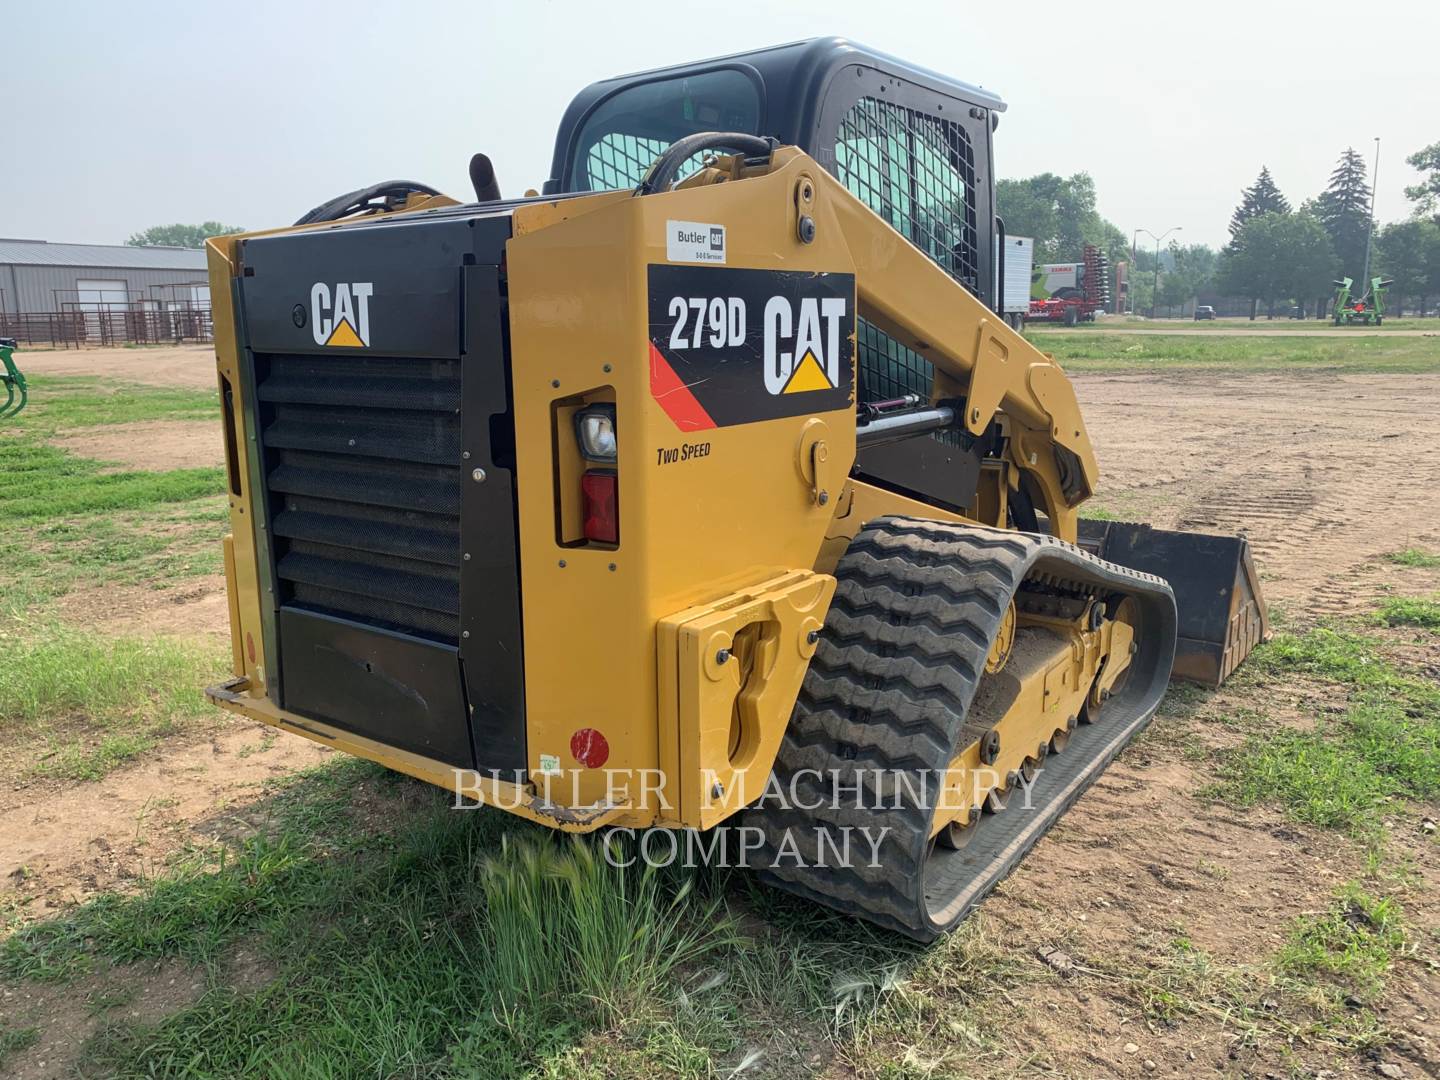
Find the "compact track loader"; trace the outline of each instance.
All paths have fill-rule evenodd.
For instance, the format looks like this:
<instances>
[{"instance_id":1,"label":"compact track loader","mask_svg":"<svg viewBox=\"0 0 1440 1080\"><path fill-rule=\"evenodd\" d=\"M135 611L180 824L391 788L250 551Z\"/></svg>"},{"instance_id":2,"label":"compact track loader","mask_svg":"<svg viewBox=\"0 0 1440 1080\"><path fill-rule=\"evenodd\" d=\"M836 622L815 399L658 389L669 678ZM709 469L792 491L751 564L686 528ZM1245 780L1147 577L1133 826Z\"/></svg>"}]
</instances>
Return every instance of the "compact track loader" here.
<instances>
[{"instance_id":1,"label":"compact track loader","mask_svg":"<svg viewBox=\"0 0 1440 1080\"><path fill-rule=\"evenodd\" d=\"M471 161L477 201L461 204L417 183L391 182L341 196L287 228L208 241L233 528L225 543L235 678L208 693L217 704L568 832L659 827L736 841L745 863L779 886L925 941L953 925L1000 880L1155 712L1178 652L1189 676L1217 684L1264 633L1264 611L1243 539L1192 537L1079 517L1098 480L1096 457L1066 374L996 315L992 140L1000 99L833 38L607 81L583 90L565 115L544 194L504 201L485 157Z\"/></svg>"}]
</instances>

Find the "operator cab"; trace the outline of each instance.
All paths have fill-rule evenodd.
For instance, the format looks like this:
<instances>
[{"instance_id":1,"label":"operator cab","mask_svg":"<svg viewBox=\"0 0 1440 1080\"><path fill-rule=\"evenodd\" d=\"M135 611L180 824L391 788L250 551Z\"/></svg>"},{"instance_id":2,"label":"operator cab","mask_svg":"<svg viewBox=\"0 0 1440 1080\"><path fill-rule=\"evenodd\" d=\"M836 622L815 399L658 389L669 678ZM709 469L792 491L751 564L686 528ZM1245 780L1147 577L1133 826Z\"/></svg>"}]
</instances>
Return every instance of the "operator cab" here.
<instances>
[{"instance_id":1,"label":"operator cab","mask_svg":"<svg viewBox=\"0 0 1440 1080\"><path fill-rule=\"evenodd\" d=\"M991 134L1006 104L990 91L925 70L838 37L815 39L605 80L583 89L571 103L561 122L545 194L636 188L655 159L680 138L702 132L723 131L772 137L803 149L891 226L991 308L999 310ZM865 450L857 460L857 474L891 489L954 509L961 509L974 493L973 478L958 459L974 456L956 445L953 432ZM934 369L925 359L861 319L858 326L858 400L862 403L931 395ZM680 174L701 166L700 154Z\"/></svg>"},{"instance_id":2,"label":"operator cab","mask_svg":"<svg viewBox=\"0 0 1440 1080\"><path fill-rule=\"evenodd\" d=\"M604 80L578 93L561 120L546 194L636 187L653 161L674 141L703 131L733 131L772 137L808 152L894 228L987 302L993 289L991 131L1005 103L988 90L930 72L841 38L816 39Z\"/></svg>"}]
</instances>

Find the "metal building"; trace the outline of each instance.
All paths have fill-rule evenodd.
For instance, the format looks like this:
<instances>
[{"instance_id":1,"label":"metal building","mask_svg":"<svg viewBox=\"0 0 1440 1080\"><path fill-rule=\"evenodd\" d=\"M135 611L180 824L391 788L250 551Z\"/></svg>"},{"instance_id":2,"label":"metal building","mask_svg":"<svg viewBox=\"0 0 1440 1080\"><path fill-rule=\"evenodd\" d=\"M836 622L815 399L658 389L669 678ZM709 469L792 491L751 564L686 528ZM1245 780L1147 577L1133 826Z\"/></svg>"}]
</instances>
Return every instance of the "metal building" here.
<instances>
[{"instance_id":1,"label":"metal building","mask_svg":"<svg viewBox=\"0 0 1440 1080\"><path fill-rule=\"evenodd\" d=\"M0 238L0 336L63 344L106 344L128 342L207 339L209 334L209 300L205 252L193 249L76 244Z\"/></svg>"}]
</instances>

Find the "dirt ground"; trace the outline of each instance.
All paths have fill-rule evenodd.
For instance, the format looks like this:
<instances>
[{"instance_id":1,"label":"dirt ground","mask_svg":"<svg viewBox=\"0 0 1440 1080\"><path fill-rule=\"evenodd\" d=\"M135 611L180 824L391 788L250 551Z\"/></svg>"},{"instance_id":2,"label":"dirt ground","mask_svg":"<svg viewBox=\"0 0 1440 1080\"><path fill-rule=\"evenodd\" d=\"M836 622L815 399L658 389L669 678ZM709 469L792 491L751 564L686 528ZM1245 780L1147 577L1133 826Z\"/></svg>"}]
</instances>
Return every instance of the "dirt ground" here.
<instances>
[{"instance_id":1,"label":"dirt ground","mask_svg":"<svg viewBox=\"0 0 1440 1080\"><path fill-rule=\"evenodd\" d=\"M163 867L163 859L185 840L220 833L226 815L258 794L264 780L315 764L331 751L303 739L276 738L272 728L240 720L203 737L173 744L164 752L91 784L79 785L55 781L0 794L0 880L23 884L25 894L34 898L29 910L38 917L106 888L119 888Z\"/></svg>"},{"instance_id":2,"label":"dirt ground","mask_svg":"<svg viewBox=\"0 0 1440 1080\"><path fill-rule=\"evenodd\" d=\"M1077 375L1073 379L1102 468L1097 502L1119 518L1136 517L1161 527L1246 535L1252 545L1268 599L1301 620L1344 612L1373 599L1395 571L1376 557L1408 546L1435 547L1440 537L1440 423L1432 404L1440 398L1440 375L1339 375L1327 371L1277 374L1182 373Z\"/></svg>"},{"instance_id":3,"label":"dirt ground","mask_svg":"<svg viewBox=\"0 0 1440 1080\"><path fill-rule=\"evenodd\" d=\"M1408 546L1440 549L1440 375L1164 373L1076 375L1075 382L1103 471L1097 503L1117 517L1140 517L1163 527L1243 533L1251 540L1268 599L1298 623L1372 607L1399 571L1380 556ZM1212 777L1177 748L1147 736L1108 771L985 906L981 918L1014 939L1153 965L1164 943L1182 935L1226 963L1246 963L1275 951L1295 916L1323 910L1336 887L1362 871L1363 852L1332 834L1299 827L1264 809L1241 812L1192 798ZM48 782L0 792L0 873L44 910L128 883L188 841L214 834L219 819L242 810L263 779L316 761L328 752L289 735L270 740L260 726L237 722L193 742L181 742L90 787ZM1277 1060L1251 1060L1222 1017L1187 1019L1179 1029L1157 1030L1134 1012L1134 993L1114 995L1077 980L1017 986L1013 992L1015 1070L1037 1055L1060 1065L1062 1076L1305 1076L1354 1074L1355 1057L1329 1063L1323 1049L1300 1053L1301 1072ZM1397 969L1382 1019L1401 1035L1381 1063L1403 1061L1402 1076L1440 1075L1440 972L1412 963ZM187 348L106 355L106 375L167 384L209 386L213 378L207 351ZM1440 927L1439 874L1423 836L1398 835L1395 842L1425 884L1406 913L1418 927ZM209 581L180 604L197 615L180 623L186 632L224 632L223 582ZM29 370L74 373L98 360L77 353L30 356ZM176 605L164 604L131 616L126 629L175 630ZM51 1076L34 1049L17 1060L28 1076ZM160 970L161 987L191 987L187 972ZM196 463L181 439L173 465ZM1217 701L1245 705L1238 691L1225 690ZM1203 736L1217 746L1231 735L1218 729ZM1421 572L1431 590L1440 586L1440 572Z\"/></svg>"},{"instance_id":4,"label":"dirt ground","mask_svg":"<svg viewBox=\"0 0 1440 1080\"><path fill-rule=\"evenodd\" d=\"M105 462L118 469L149 471L159 471L182 467L218 467L224 464L223 440L217 424L211 421L192 420L155 420L73 429L51 439L53 444L78 456Z\"/></svg>"},{"instance_id":5,"label":"dirt ground","mask_svg":"<svg viewBox=\"0 0 1440 1080\"><path fill-rule=\"evenodd\" d=\"M93 376L151 385L213 390L217 384L213 345L181 345L177 346L149 346L129 348L27 349L16 353L17 362L27 375Z\"/></svg>"}]
</instances>

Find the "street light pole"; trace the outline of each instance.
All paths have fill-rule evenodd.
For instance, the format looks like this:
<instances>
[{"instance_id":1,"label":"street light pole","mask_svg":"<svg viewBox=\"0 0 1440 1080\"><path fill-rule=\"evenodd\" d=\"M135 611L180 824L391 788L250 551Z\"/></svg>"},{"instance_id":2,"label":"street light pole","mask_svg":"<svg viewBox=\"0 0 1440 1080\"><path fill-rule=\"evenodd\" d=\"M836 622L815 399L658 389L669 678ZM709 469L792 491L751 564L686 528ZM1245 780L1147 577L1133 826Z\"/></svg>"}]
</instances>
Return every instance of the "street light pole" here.
<instances>
[{"instance_id":1,"label":"street light pole","mask_svg":"<svg viewBox=\"0 0 1440 1080\"><path fill-rule=\"evenodd\" d=\"M1137 259L1137 251L1138 233L1142 230L1136 229L1132 234L1132 240L1130 262L1131 277L1133 277L1133 273ZM1134 315L1134 297L1132 292L1127 287L1127 291L1129 302L1129 314Z\"/></svg>"},{"instance_id":2,"label":"street light pole","mask_svg":"<svg viewBox=\"0 0 1440 1080\"><path fill-rule=\"evenodd\" d=\"M1378 165L1380 138L1375 136L1375 152L1374 167L1372 173L1372 181L1371 202L1367 232L1367 239L1363 274L1360 282L1362 295L1369 289L1371 253L1376 210L1375 205L1375 195L1378 182Z\"/></svg>"},{"instance_id":3,"label":"street light pole","mask_svg":"<svg viewBox=\"0 0 1440 1080\"><path fill-rule=\"evenodd\" d=\"M1184 227L1176 226L1157 236L1148 230L1142 229L1136 230L1136 234L1143 232L1155 240L1155 258L1154 279L1152 287L1152 301L1150 309L1150 318L1154 320L1157 300L1159 272L1159 257L1160 245L1164 238L1177 231L1181 231Z\"/></svg>"}]
</instances>

